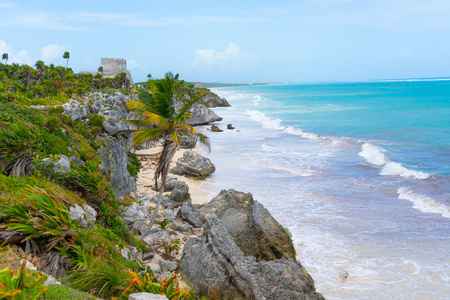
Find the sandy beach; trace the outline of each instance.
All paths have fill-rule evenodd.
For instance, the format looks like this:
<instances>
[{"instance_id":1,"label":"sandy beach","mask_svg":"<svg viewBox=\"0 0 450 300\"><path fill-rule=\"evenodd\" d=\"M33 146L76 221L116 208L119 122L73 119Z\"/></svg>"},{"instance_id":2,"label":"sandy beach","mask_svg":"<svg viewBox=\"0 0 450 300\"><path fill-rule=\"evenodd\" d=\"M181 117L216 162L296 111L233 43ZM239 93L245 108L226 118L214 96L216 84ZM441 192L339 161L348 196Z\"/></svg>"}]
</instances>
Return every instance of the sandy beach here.
<instances>
[{"instance_id":1,"label":"sandy beach","mask_svg":"<svg viewBox=\"0 0 450 300\"><path fill-rule=\"evenodd\" d=\"M158 146L147 149L137 150L135 152L143 165L138 175L136 184L137 194L147 194L151 197L157 194L152 188L154 181L154 174L159 156L162 150L162 146ZM200 188L204 180L190 178L185 176L175 175L169 172L168 177L173 177L185 182L189 187L189 192L191 196L191 200L193 204L203 204L207 202L211 199L211 193ZM170 169L174 167L178 159L183 156L186 149L177 149L177 150L171 163ZM191 150L198 151L203 148L197 147Z\"/></svg>"}]
</instances>

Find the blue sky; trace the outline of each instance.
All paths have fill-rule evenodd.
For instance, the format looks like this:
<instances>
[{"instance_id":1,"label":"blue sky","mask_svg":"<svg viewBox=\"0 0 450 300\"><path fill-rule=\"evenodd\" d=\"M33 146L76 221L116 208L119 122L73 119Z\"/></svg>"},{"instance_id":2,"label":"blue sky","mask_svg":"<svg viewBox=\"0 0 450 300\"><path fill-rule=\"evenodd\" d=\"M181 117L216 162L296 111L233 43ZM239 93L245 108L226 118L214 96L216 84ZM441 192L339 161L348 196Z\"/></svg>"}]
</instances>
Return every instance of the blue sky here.
<instances>
[{"instance_id":1,"label":"blue sky","mask_svg":"<svg viewBox=\"0 0 450 300\"><path fill-rule=\"evenodd\" d=\"M76 71L95 71L100 65L101 57L121 57L127 59L128 67L136 81L145 80L148 73L160 78L167 71L175 72L188 81L223 82L264 82L359 81L375 79L433 77L450 77L450 0L353 0L253 1L241 0L191 1L187 0L145 1L64 1L28 0L0 1L0 53L8 52L11 62L32 64L41 59L46 63L65 64L62 55L66 49L71 55L69 65Z\"/></svg>"}]
</instances>

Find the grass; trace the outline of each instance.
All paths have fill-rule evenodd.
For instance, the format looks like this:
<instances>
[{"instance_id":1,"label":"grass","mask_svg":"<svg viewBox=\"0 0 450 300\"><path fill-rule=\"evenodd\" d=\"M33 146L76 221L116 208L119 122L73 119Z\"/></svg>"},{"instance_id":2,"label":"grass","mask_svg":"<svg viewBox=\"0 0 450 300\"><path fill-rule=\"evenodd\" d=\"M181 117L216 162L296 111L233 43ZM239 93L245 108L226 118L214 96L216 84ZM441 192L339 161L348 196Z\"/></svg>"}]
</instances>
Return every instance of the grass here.
<instances>
[{"instance_id":1,"label":"grass","mask_svg":"<svg viewBox=\"0 0 450 300\"><path fill-rule=\"evenodd\" d=\"M91 300L97 299L92 295L86 292L81 291L68 287L61 285L52 285L48 287L48 289L45 294L47 300L69 300L67 299L76 300ZM43 297L39 299L44 299Z\"/></svg>"}]
</instances>

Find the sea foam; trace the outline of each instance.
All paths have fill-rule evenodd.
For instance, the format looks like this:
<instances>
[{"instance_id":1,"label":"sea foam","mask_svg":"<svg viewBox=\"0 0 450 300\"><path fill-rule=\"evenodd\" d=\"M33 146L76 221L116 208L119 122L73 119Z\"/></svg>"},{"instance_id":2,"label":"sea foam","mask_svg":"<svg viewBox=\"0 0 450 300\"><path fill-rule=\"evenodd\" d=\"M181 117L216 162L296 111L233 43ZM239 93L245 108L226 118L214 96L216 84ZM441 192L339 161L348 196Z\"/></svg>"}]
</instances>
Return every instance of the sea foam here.
<instances>
[{"instance_id":1,"label":"sea foam","mask_svg":"<svg viewBox=\"0 0 450 300\"><path fill-rule=\"evenodd\" d=\"M271 118L266 116L263 112L252 110L246 110L246 114L249 115L252 120L262 124L264 128L269 129L274 129L281 130L286 128L285 126L281 126L281 124L282 120L278 118Z\"/></svg>"},{"instance_id":2,"label":"sea foam","mask_svg":"<svg viewBox=\"0 0 450 300\"><path fill-rule=\"evenodd\" d=\"M292 127L288 127L283 131L286 133L303 137L304 138L319 141L325 142L334 143L334 140L328 137L326 137L316 134L305 131L304 130Z\"/></svg>"},{"instance_id":3,"label":"sea foam","mask_svg":"<svg viewBox=\"0 0 450 300\"><path fill-rule=\"evenodd\" d=\"M398 198L403 200L407 200L413 203L413 207L416 209L426 213L430 213L441 214L443 217L450 218L450 208L444 204L434 200L432 198L421 195L416 194L411 191L405 187L402 187L397 190Z\"/></svg>"},{"instance_id":4,"label":"sea foam","mask_svg":"<svg viewBox=\"0 0 450 300\"><path fill-rule=\"evenodd\" d=\"M388 163L389 159L383 154L387 151L386 150L380 147L375 146L369 143L366 143L362 145L361 150L358 154L359 156L364 158L365 160L371 164L375 165L382 166Z\"/></svg>"},{"instance_id":5,"label":"sea foam","mask_svg":"<svg viewBox=\"0 0 450 300\"><path fill-rule=\"evenodd\" d=\"M380 175L391 176L400 176L405 178L414 179L427 179L431 177L431 174L418 171L410 170L404 167L399 163L391 162L386 163L380 172Z\"/></svg>"}]
</instances>

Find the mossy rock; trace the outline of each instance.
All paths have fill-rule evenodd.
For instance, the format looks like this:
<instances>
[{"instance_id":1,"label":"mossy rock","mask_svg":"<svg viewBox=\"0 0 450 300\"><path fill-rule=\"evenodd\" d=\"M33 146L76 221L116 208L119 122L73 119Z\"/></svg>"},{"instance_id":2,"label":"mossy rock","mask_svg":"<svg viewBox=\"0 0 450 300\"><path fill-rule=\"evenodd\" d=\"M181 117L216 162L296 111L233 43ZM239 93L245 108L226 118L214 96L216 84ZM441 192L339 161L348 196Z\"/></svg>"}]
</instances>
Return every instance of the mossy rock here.
<instances>
[{"instance_id":1,"label":"mossy rock","mask_svg":"<svg viewBox=\"0 0 450 300\"><path fill-rule=\"evenodd\" d=\"M52 286L48 286L48 288L45 294L47 300L65 300L69 299L74 300L97 299L92 295L88 293L73 289L65 286L59 285L50 285ZM44 299L43 297L39 299Z\"/></svg>"}]
</instances>

